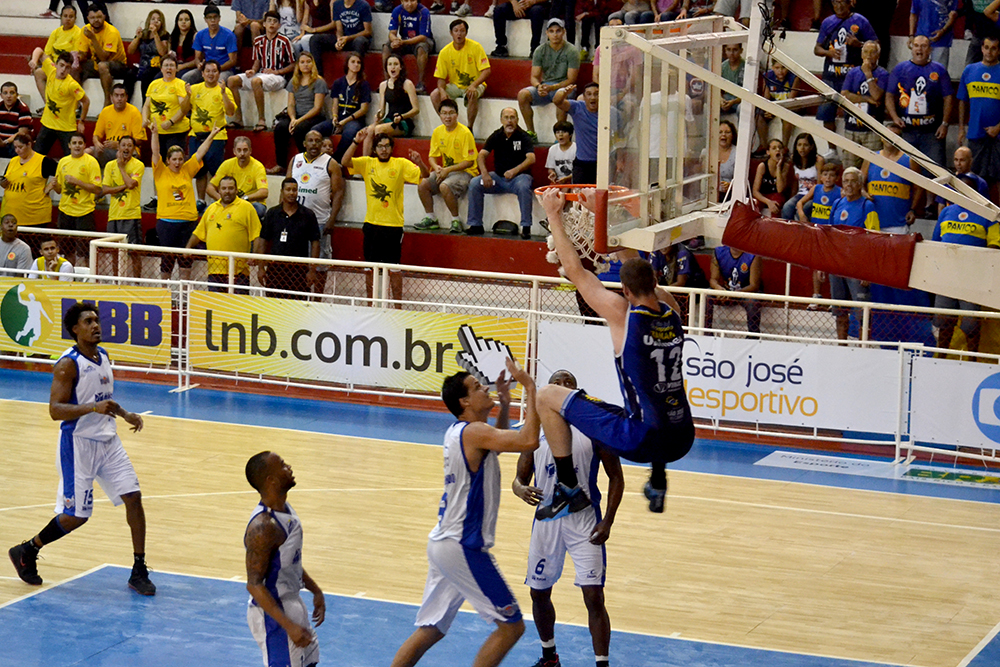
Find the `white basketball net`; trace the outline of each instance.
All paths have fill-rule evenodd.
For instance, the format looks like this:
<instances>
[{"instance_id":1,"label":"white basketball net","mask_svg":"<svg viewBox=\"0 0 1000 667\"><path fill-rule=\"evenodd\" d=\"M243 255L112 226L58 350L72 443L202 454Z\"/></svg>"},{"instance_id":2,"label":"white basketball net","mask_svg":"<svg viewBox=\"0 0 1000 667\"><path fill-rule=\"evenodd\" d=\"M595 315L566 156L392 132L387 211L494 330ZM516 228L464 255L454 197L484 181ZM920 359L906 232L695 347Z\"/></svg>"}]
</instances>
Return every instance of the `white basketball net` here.
<instances>
[{"instance_id":1,"label":"white basketball net","mask_svg":"<svg viewBox=\"0 0 1000 667\"><path fill-rule=\"evenodd\" d=\"M606 272L610 265L610 256L595 251L594 226L594 213L577 201L568 201L562 215L565 232L569 239L577 249L582 260L588 260L594 264L594 273L599 274ZM558 265L561 263L555 249L553 237L551 235L546 239L549 250L546 256L547 262ZM563 275L561 266L558 272Z\"/></svg>"}]
</instances>

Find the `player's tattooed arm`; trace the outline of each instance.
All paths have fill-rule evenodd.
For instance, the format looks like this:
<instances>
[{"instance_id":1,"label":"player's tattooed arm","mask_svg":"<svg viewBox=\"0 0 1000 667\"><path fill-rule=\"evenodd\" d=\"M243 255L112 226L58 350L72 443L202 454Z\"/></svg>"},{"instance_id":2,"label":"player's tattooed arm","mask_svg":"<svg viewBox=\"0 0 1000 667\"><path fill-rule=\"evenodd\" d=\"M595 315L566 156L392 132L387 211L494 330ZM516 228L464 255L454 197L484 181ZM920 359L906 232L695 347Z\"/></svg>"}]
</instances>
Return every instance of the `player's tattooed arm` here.
<instances>
[{"instance_id":1,"label":"player's tattooed arm","mask_svg":"<svg viewBox=\"0 0 1000 667\"><path fill-rule=\"evenodd\" d=\"M297 624L287 617L264 583L266 579L269 565L274 551L284 542L285 536L272 517L265 513L260 513L248 526L245 538L247 579L247 589L257 604L282 627L297 646L303 647L308 646L312 639L312 630Z\"/></svg>"},{"instance_id":2,"label":"player's tattooed arm","mask_svg":"<svg viewBox=\"0 0 1000 667\"><path fill-rule=\"evenodd\" d=\"M313 594L313 612L312 619L315 626L321 625L325 618L325 596L320 588L307 572L303 569L303 586Z\"/></svg>"}]
</instances>

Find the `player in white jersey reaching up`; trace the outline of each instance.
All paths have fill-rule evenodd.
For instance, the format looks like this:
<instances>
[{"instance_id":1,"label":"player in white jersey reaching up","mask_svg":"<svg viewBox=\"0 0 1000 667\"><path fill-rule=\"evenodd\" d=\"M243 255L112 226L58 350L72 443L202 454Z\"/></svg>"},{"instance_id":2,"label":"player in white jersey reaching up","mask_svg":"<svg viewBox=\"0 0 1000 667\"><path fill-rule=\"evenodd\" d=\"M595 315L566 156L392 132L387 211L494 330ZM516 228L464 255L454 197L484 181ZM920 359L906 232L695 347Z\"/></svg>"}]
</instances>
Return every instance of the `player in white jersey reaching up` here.
<instances>
[{"instance_id":1,"label":"player in white jersey reaching up","mask_svg":"<svg viewBox=\"0 0 1000 667\"><path fill-rule=\"evenodd\" d=\"M325 619L325 600L323 592L302 566L302 550L303 534L299 517L287 502L288 491L297 484L291 469L275 452L263 451L250 458L245 467L246 480L260 493L261 498L247 526L244 539L246 551L247 589L251 595L247 614L248 624L263 653L264 663L267 667L311 667L319 662L319 644L310 625L308 612L299 592L304 587L314 594L312 620L318 627Z\"/></svg>"},{"instance_id":2,"label":"player in white jersey reaching up","mask_svg":"<svg viewBox=\"0 0 1000 667\"><path fill-rule=\"evenodd\" d=\"M619 457L584 435L577 428L572 428L572 455L576 471L585 481L581 487L591 502L591 507L555 521L537 521L533 523L529 549L526 583L531 592L533 618L541 641L543 655L533 667L560 667L554 636L556 614L551 598L552 588L561 576L566 553L571 556L576 574L574 583L580 587L588 613L588 622L597 667L608 667L611 627L604 596L606 557L605 545L624 493L624 479ZM551 499L557 482L554 458L543 435L535 453L521 453L517 467L517 474L512 484L513 493L533 507L544 499ZM599 461L609 477L606 514L602 518L597 476ZM548 382L574 391L578 388L575 376L565 369L552 374ZM529 485L533 472L537 486Z\"/></svg>"},{"instance_id":3,"label":"player in white jersey reaching up","mask_svg":"<svg viewBox=\"0 0 1000 667\"><path fill-rule=\"evenodd\" d=\"M485 619L496 623L497 627L483 644L473 662L473 667L495 667L523 635L524 625L519 607L489 550L494 544L495 526L500 496L499 452L531 452L537 447L540 424L535 406L535 386L531 376L509 359L496 382L500 411L493 428L488 423L488 417L495 405L487 387L467 372L460 372L445 379L442 389L442 400L457 420L444 436L444 474L445 490L440 503L438 523L430 533L427 549L429 568L423 598L415 623L417 629L397 651L391 667L413 667L428 649L443 638L465 600ZM505 375L521 383L525 394L526 408L524 423L519 431L508 430L509 420L510 387Z\"/></svg>"},{"instance_id":4,"label":"player in white jersey reaching up","mask_svg":"<svg viewBox=\"0 0 1000 667\"><path fill-rule=\"evenodd\" d=\"M93 510L93 483L96 479L115 506L125 503L127 523L130 527L134 552L134 562L128 586L142 595L155 595L156 588L149 579L145 558L146 523L137 476L118 436L115 418L122 417L136 433L144 427L141 416L123 409L113 398L114 382L110 360L106 351L97 344L101 342L101 325L96 306L78 302L68 309L62 321L77 344L65 352L55 366L48 410L52 419L62 421L57 461L60 477L57 495L56 515L34 538L9 549L9 555L19 577L28 584L39 585L43 583L37 571L38 552L43 546L63 537L87 522Z\"/></svg>"}]
</instances>

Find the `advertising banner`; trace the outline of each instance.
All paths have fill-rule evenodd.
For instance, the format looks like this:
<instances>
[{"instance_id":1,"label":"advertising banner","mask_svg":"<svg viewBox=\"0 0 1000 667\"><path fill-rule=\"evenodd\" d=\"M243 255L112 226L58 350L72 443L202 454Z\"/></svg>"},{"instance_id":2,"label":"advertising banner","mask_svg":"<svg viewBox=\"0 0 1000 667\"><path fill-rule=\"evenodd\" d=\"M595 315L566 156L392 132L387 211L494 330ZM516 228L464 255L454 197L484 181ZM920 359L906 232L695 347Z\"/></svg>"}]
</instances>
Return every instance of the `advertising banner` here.
<instances>
[{"instance_id":1,"label":"advertising banner","mask_svg":"<svg viewBox=\"0 0 1000 667\"><path fill-rule=\"evenodd\" d=\"M900 386L898 351L770 341L760 341L700 336L686 336L683 369L689 402L696 417L741 422L849 430L893 434L897 427ZM541 321L539 328L539 381L544 382L552 371L563 368L577 374L579 385L593 395L618 405L622 404L609 330L599 326Z\"/></svg>"},{"instance_id":2,"label":"advertising banner","mask_svg":"<svg viewBox=\"0 0 1000 667\"><path fill-rule=\"evenodd\" d=\"M912 371L910 431L911 437L915 441L1000 449L1000 368L995 364L918 357L913 359Z\"/></svg>"},{"instance_id":3,"label":"advertising banner","mask_svg":"<svg viewBox=\"0 0 1000 667\"><path fill-rule=\"evenodd\" d=\"M62 314L78 300L97 305L102 327L102 345L113 360L166 366L170 363L171 327L171 298L169 290L160 288L125 287L45 280L0 279L0 351L58 356L75 343L63 326Z\"/></svg>"},{"instance_id":4,"label":"advertising banner","mask_svg":"<svg viewBox=\"0 0 1000 667\"><path fill-rule=\"evenodd\" d=\"M195 291L190 297L190 361L198 368L438 393L443 379L459 370L482 369L484 374L473 372L480 380L496 379L492 370L503 367L496 359L509 353L523 363L528 321L519 319L430 312L415 312Z\"/></svg>"}]
</instances>

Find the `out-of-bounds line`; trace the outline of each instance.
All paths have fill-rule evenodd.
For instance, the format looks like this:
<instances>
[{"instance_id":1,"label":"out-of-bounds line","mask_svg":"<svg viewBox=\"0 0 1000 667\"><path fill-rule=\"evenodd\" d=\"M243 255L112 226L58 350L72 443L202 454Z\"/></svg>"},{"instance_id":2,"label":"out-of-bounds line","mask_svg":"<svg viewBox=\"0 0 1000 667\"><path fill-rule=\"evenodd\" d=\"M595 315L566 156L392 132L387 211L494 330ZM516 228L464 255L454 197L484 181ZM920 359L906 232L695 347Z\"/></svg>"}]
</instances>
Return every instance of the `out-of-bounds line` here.
<instances>
[{"instance_id":1,"label":"out-of-bounds line","mask_svg":"<svg viewBox=\"0 0 1000 667\"><path fill-rule=\"evenodd\" d=\"M819 653L813 653L757 646L745 644L735 644L680 636L679 633L666 634L641 632L615 629L616 631L625 634L720 646L729 646L744 649L813 657L850 662L864 662L869 664L886 665L890 667L900 667L897 663L845 657ZM356 599L360 597L369 601L402 605L418 608L421 604L368 596L366 592L353 595L335 593L323 593L327 596L333 596L348 599ZM156 569L157 573L175 576L188 577L232 583L243 583L244 579L240 578L236 579L218 576L190 574L173 571ZM560 624L582 628L588 628L587 624L559 621ZM111 567L127 569L131 567L113 564L106 564L99 567ZM474 610L459 609L460 613L478 615ZM525 618L533 620L531 614L525 613ZM914 664L907 667L923 667Z\"/></svg>"},{"instance_id":2,"label":"out-of-bounds line","mask_svg":"<svg viewBox=\"0 0 1000 667\"><path fill-rule=\"evenodd\" d=\"M81 578L98 571L110 565L102 564L82 572L50 585L44 585L26 594L0 604L0 609L30 598L57 587Z\"/></svg>"},{"instance_id":3,"label":"out-of-bounds line","mask_svg":"<svg viewBox=\"0 0 1000 667\"><path fill-rule=\"evenodd\" d=\"M967 667L983 650L986 646L990 644L997 635L1000 634L1000 623L998 623L969 653L956 667Z\"/></svg>"}]
</instances>

